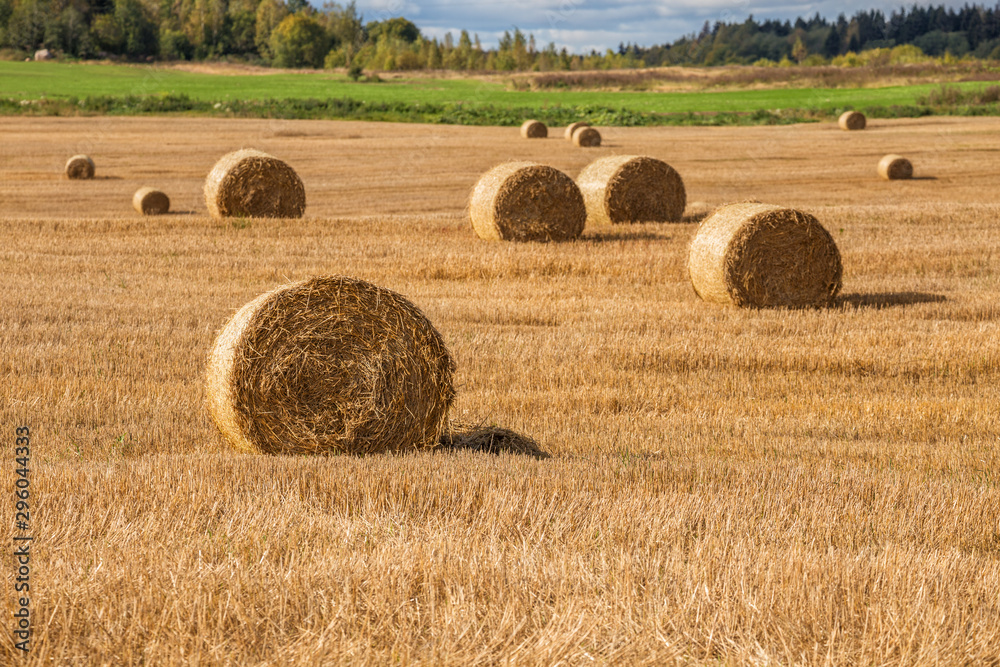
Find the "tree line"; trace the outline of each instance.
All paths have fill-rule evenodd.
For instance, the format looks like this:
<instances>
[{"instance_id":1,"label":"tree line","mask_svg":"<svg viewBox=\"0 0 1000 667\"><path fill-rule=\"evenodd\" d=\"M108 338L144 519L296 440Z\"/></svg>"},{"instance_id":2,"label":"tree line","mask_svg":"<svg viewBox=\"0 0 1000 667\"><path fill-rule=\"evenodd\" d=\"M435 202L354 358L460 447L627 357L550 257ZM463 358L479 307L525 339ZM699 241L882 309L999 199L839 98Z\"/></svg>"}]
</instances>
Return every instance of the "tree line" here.
<instances>
[{"instance_id":1,"label":"tree line","mask_svg":"<svg viewBox=\"0 0 1000 667\"><path fill-rule=\"evenodd\" d=\"M345 5L330 2L317 9L304 0L0 0L0 48L28 54L43 47L76 58L113 57L137 60L231 60L285 67L346 67L355 78L366 70L450 69L468 71L545 71L623 68L650 66L791 63L821 64L864 51L910 45L909 53L1000 59L1000 9L968 4L960 9L915 6L892 12L888 17L880 10L860 11L850 18L842 14L833 22L819 16L791 21L755 20L752 16L742 22L705 24L701 31L661 45L648 47L623 43L602 53L573 54L552 44L537 46L534 36L515 29L504 33L496 45L484 46L478 37L463 30L456 39L450 32L441 39L424 36L414 23L402 17L365 21L353 2Z\"/></svg>"}]
</instances>

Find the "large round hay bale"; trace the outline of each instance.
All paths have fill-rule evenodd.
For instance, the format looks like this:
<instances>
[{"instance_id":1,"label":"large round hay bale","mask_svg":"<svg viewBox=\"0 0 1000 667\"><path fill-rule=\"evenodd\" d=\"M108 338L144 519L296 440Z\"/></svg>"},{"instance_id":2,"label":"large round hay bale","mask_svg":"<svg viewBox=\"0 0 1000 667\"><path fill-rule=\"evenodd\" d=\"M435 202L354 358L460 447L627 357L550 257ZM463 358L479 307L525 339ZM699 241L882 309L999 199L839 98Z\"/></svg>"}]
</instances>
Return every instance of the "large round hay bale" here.
<instances>
[{"instance_id":1,"label":"large round hay bale","mask_svg":"<svg viewBox=\"0 0 1000 667\"><path fill-rule=\"evenodd\" d=\"M335 276L305 280L265 293L242 307L220 332L210 353L206 386L209 412L226 440L237 450L255 453L366 453L433 448L441 435L454 394L453 383L454 363L441 337L424 315L402 295L357 279Z\"/></svg>"},{"instance_id":2,"label":"large round hay bale","mask_svg":"<svg viewBox=\"0 0 1000 667\"><path fill-rule=\"evenodd\" d=\"M204 188L206 204L211 215L217 219L230 216L254 217L293 218L302 216L306 207L304 186L296 172L286 163L265 153L252 149L244 149L227 154L217 162L207 177Z\"/></svg>"},{"instance_id":3,"label":"large round hay bale","mask_svg":"<svg viewBox=\"0 0 1000 667\"><path fill-rule=\"evenodd\" d=\"M866 126L866 117L862 113L855 111L845 111L839 118L838 122L840 129L848 131L863 130Z\"/></svg>"},{"instance_id":4,"label":"large round hay bale","mask_svg":"<svg viewBox=\"0 0 1000 667\"><path fill-rule=\"evenodd\" d=\"M572 123L565 128L564 135L565 139L572 141L574 132L581 127L589 127L589 123L582 121Z\"/></svg>"},{"instance_id":5,"label":"large round hay bale","mask_svg":"<svg viewBox=\"0 0 1000 667\"><path fill-rule=\"evenodd\" d=\"M65 174L70 179L90 179L94 177L95 171L95 166L93 161L88 155L82 154L71 156L65 166Z\"/></svg>"},{"instance_id":6,"label":"large round hay bale","mask_svg":"<svg viewBox=\"0 0 1000 667\"><path fill-rule=\"evenodd\" d=\"M688 269L695 292L704 300L746 307L796 307L827 304L836 296L842 285L842 265L839 251L832 237L813 216L794 210L756 202L725 205L702 222L690 247Z\"/></svg>"},{"instance_id":7,"label":"large round hay bale","mask_svg":"<svg viewBox=\"0 0 1000 667\"><path fill-rule=\"evenodd\" d=\"M888 180L901 180L913 178L913 167L909 160L899 155L891 154L883 157L878 164L878 172L881 178Z\"/></svg>"},{"instance_id":8,"label":"large round hay bale","mask_svg":"<svg viewBox=\"0 0 1000 667\"><path fill-rule=\"evenodd\" d=\"M547 126L542 122L535 120L526 120L521 126L520 130L522 138L547 138Z\"/></svg>"},{"instance_id":9,"label":"large round hay bale","mask_svg":"<svg viewBox=\"0 0 1000 667\"><path fill-rule=\"evenodd\" d=\"M598 147L601 143L601 136L598 130L592 127L587 126L578 128L574 131L572 137L573 145L580 147Z\"/></svg>"},{"instance_id":10,"label":"large round hay bale","mask_svg":"<svg viewBox=\"0 0 1000 667\"><path fill-rule=\"evenodd\" d=\"M681 220L685 209L686 199L685 187L679 174L668 164L655 158L644 156L620 155L604 157L594 161L582 170L577 179L587 210L587 223L595 225L623 224L647 222L676 222Z\"/></svg>"},{"instance_id":11,"label":"large round hay bale","mask_svg":"<svg viewBox=\"0 0 1000 667\"><path fill-rule=\"evenodd\" d=\"M163 192L150 187L143 187L136 191L133 197L133 206L138 213L145 215L158 215L167 213L169 211L170 203L169 197Z\"/></svg>"},{"instance_id":12,"label":"large round hay bale","mask_svg":"<svg viewBox=\"0 0 1000 667\"><path fill-rule=\"evenodd\" d=\"M530 162L510 162L496 166L484 174L474 187L470 200L470 217L473 228L480 237L487 240L532 241L560 241L576 239L582 232L586 221L586 209L579 188L567 175L551 167Z\"/></svg>"}]
</instances>

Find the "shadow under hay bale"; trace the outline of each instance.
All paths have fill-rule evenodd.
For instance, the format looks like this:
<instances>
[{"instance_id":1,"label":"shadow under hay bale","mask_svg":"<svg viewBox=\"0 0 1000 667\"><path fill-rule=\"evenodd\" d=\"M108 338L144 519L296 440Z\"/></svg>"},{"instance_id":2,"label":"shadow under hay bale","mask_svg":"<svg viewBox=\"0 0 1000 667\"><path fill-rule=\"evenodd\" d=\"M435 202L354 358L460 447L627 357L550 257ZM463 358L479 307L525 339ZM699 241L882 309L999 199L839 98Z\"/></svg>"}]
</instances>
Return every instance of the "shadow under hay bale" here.
<instances>
[{"instance_id":1,"label":"shadow under hay bale","mask_svg":"<svg viewBox=\"0 0 1000 667\"><path fill-rule=\"evenodd\" d=\"M547 138L547 126L542 122L535 120L526 120L522 125L520 129L521 135L524 138Z\"/></svg>"},{"instance_id":2,"label":"shadow under hay bale","mask_svg":"<svg viewBox=\"0 0 1000 667\"><path fill-rule=\"evenodd\" d=\"M947 301L946 297L934 294L917 292L897 292L895 293L856 294L842 295L835 300L834 306L844 309L851 308L855 309L870 308L878 310L894 307L930 303L939 303Z\"/></svg>"},{"instance_id":3,"label":"shadow under hay bale","mask_svg":"<svg viewBox=\"0 0 1000 667\"><path fill-rule=\"evenodd\" d=\"M755 202L724 205L702 222L690 247L688 265L689 275L695 292L706 301L746 307L803 307L829 305L841 289L843 268L840 253L832 237L813 216L796 210Z\"/></svg>"},{"instance_id":4,"label":"shadow under hay bale","mask_svg":"<svg viewBox=\"0 0 1000 667\"><path fill-rule=\"evenodd\" d=\"M878 172L880 177L885 180L904 180L913 178L913 167L909 160L899 155L891 154L883 157L878 164Z\"/></svg>"},{"instance_id":5,"label":"shadow under hay bale","mask_svg":"<svg viewBox=\"0 0 1000 667\"><path fill-rule=\"evenodd\" d=\"M475 185L470 199L469 210L472 226L477 235L484 240L523 241L566 241L578 238L585 226L586 210L580 190L573 180L555 168L530 162L509 162L497 166L485 173Z\"/></svg>"},{"instance_id":6,"label":"shadow under hay bale","mask_svg":"<svg viewBox=\"0 0 1000 667\"><path fill-rule=\"evenodd\" d=\"M161 215L169 212L170 204L169 198L166 194L151 187L143 187L136 191L133 197L133 206L136 211L143 215Z\"/></svg>"},{"instance_id":7,"label":"shadow under hay bale","mask_svg":"<svg viewBox=\"0 0 1000 667\"><path fill-rule=\"evenodd\" d=\"M475 451L499 455L505 453L532 456L537 459L545 459L550 458L550 454L541 449L538 443L530 437L518 433L512 430L499 427L471 427L466 429L443 434L438 442L443 449Z\"/></svg>"},{"instance_id":8,"label":"shadow under hay bale","mask_svg":"<svg viewBox=\"0 0 1000 667\"><path fill-rule=\"evenodd\" d=\"M841 129L847 131L855 131L865 129L866 125L866 118L862 113L855 111L846 111L838 118L838 124Z\"/></svg>"},{"instance_id":9,"label":"shadow under hay bale","mask_svg":"<svg viewBox=\"0 0 1000 667\"><path fill-rule=\"evenodd\" d=\"M297 218L303 216L306 205L304 185L295 171L286 163L265 153L252 149L244 149L227 154L217 162L206 179L204 193L207 207L213 218L218 219L231 216L271 218Z\"/></svg>"},{"instance_id":10,"label":"shadow under hay bale","mask_svg":"<svg viewBox=\"0 0 1000 667\"><path fill-rule=\"evenodd\" d=\"M92 179L95 174L95 165L92 159L88 155L81 154L70 157L65 166L65 173L68 179L79 180Z\"/></svg>"},{"instance_id":11,"label":"shadow under hay bale","mask_svg":"<svg viewBox=\"0 0 1000 667\"><path fill-rule=\"evenodd\" d=\"M336 276L300 281L263 294L241 308L219 333L211 351L205 380L209 413L229 444L241 452L273 454L359 454L430 449L438 444L454 394L454 363L439 333L421 312L402 295L360 280Z\"/></svg>"},{"instance_id":12,"label":"shadow under hay bale","mask_svg":"<svg viewBox=\"0 0 1000 667\"><path fill-rule=\"evenodd\" d=\"M685 187L679 174L667 163L649 156L616 155L597 159L582 170L577 180L587 208L587 224L595 225L631 224L649 222L680 222L686 203Z\"/></svg>"}]
</instances>

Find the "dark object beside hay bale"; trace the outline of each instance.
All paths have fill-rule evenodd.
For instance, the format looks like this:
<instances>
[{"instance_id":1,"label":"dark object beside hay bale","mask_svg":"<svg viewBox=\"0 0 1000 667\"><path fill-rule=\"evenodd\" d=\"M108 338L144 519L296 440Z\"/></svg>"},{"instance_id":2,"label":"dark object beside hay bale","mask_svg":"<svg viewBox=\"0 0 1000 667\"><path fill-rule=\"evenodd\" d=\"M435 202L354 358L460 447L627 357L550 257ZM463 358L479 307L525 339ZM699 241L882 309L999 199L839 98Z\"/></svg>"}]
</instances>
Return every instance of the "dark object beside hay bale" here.
<instances>
[{"instance_id":1,"label":"dark object beside hay bale","mask_svg":"<svg viewBox=\"0 0 1000 667\"><path fill-rule=\"evenodd\" d=\"M795 210L754 202L724 205L702 222L690 247L688 267L692 284L697 294L706 301L749 307L801 307L829 304L842 286L842 265L840 253L832 237L813 216Z\"/></svg>"},{"instance_id":2,"label":"dark object beside hay bale","mask_svg":"<svg viewBox=\"0 0 1000 667\"><path fill-rule=\"evenodd\" d=\"M82 154L70 157L65 166L65 174L70 179L93 179L95 172L95 166L93 161L88 155Z\"/></svg>"},{"instance_id":3,"label":"dark object beside hay bale","mask_svg":"<svg viewBox=\"0 0 1000 667\"><path fill-rule=\"evenodd\" d=\"M542 122L535 120L525 120L520 129L521 135L524 138L547 138L547 126Z\"/></svg>"},{"instance_id":4,"label":"dark object beside hay bale","mask_svg":"<svg viewBox=\"0 0 1000 667\"><path fill-rule=\"evenodd\" d=\"M442 435L440 439L441 448L455 450L465 450L496 454L506 453L527 455L539 459L545 459L551 457L548 453L542 450L537 442L531 438L511 430L500 427L459 427Z\"/></svg>"},{"instance_id":5,"label":"dark object beside hay bale","mask_svg":"<svg viewBox=\"0 0 1000 667\"><path fill-rule=\"evenodd\" d=\"M682 218L686 203L685 187L679 174L668 164L652 157L624 155L604 157L596 160L582 170L577 179L587 210L587 223L593 225L625 224L648 222L678 222Z\"/></svg>"},{"instance_id":6,"label":"dark object beside hay bale","mask_svg":"<svg viewBox=\"0 0 1000 667\"><path fill-rule=\"evenodd\" d=\"M133 206L138 213L145 215L158 215L167 213L169 211L170 203L169 197L163 192L150 187L143 187L136 191L133 197Z\"/></svg>"},{"instance_id":7,"label":"dark object beside hay bale","mask_svg":"<svg viewBox=\"0 0 1000 667\"><path fill-rule=\"evenodd\" d=\"M470 200L470 216L472 225L477 235L486 240L531 241L562 241L575 239L582 233L586 220L586 209L579 188L567 175L551 167L529 162L510 162L496 166L481 177L474 188Z\"/></svg>"},{"instance_id":8,"label":"dark object beside hay bale","mask_svg":"<svg viewBox=\"0 0 1000 667\"><path fill-rule=\"evenodd\" d=\"M883 157L878 164L878 172L880 177L886 180L903 180L912 178L913 174L913 167L909 160L899 155L891 154Z\"/></svg>"},{"instance_id":9,"label":"dark object beside hay bale","mask_svg":"<svg viewBox=\"0 0 1000 667\"><path fill-rule=\"evenodd\" d=\"M441 336L424 315L402 295L357 279L335 276L304 280L264 294L242 307L219 333L210 354L206 384L209 412L227 441L239 451L274 454L365 453L427 449L437 446L454 396L453 382L454 364Z\"/></svg>"},{"instance_id":10,"label":"dark object beside hay bale","mask_svg":"<svg viewBox=\"0 0 1000 667\"><path fill-rule=\"evenodd\" d=\"M855 111L845 111L839 118L838 122L839 126L842 130L849 131L864 130L866 126L866 117L862 113Z\"/></svg>"},{"instance_id":11,"label":"dark object beside hay bale","mask_svg":"<svg viewBox=\"0 0 1000 667\"><path fill-rule=\"evenodd\" d=\"M601 143L601 136L598 130L592 127L586 126L577 128L572 135L573 144L578 147L599 147Z\"/></svg>"},{"instance_id":12,"label":"dark object beside hay bale","mask_svg":"<svg viewBox=\"0 0 1000 667\"><path fill-rule=\"evenodd\" d=\"M589 127L589 123L582 121L572 123L565 128L564 132L564 136L568 141L572 141L574 132L578 129L582 127Z\"/></svg>"},{"instance_id":13,"label":"dark object beside hay bale","mask_svg":"<svg viewBox=\"0 0 1000 667\"><path fill-rule=\"evenodd\" d=\"M302 216L306 205L304 185L295 171L286 163L265 153L252 149L244 149L227 154L217 162L207 177L204 188L206 204L211 215L217 219L230 216L247 217L296 218Z\"/></svg>"}]
</instances>

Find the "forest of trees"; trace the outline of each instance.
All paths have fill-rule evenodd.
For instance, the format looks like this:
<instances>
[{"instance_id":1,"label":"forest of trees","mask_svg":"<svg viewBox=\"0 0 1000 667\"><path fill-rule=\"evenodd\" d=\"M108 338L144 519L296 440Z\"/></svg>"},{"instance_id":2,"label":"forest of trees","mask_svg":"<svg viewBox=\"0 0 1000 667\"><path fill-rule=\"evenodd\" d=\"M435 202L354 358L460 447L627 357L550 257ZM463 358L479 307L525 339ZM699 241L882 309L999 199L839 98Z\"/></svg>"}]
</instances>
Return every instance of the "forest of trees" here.
<instances>
[{"instance_id":1,"label":"forest of trees","mask_svg":"<svg viewBox=\"0 0 1000 667\"><path fill-rule=\"evenodd\" d=\"M362 70L447 69L477 71L542 71L676 65L708 65L766 63L842 64L851 53L909 45L908 54L1000 59L1000 9L970 4L958 10L913 6L887 15L880 11L864 11L832 21L818 16L794 21L756 20L752 17L740 23L706 23L701 31L670 43L647 47L624 43L603 53L572 54L551 44L539 48L533 36L516 29L505 34L496 45L483 46L478 37L463 30L457 38L448 33L442 40L423 36L415 24L401 17L366 22L354 4L328 3L318 10L304 0L0 0L0 49L27 55L43 47L65 57L182 60L228 60L287 67L346 67L357 77Z\"/></svg>"}]
</instances>

